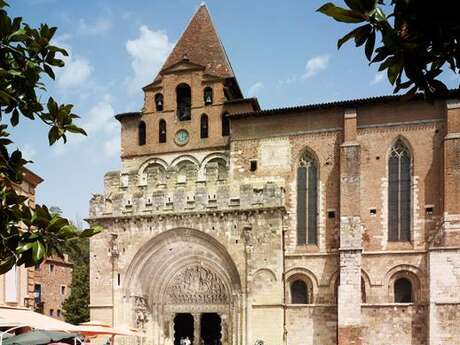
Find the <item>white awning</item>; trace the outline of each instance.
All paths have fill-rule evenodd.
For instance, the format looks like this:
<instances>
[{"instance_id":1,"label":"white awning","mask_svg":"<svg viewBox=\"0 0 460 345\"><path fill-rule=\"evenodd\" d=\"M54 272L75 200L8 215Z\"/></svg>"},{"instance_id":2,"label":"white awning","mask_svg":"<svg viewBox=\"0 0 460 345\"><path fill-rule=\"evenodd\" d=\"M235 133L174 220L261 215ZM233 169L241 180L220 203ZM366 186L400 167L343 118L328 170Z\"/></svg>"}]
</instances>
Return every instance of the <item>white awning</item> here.
<instances>
[{"instance_id":1,"label":"white awning","mask_svg":"<svg viewBox=\"0 0 460 345\"><path fill-rule=\"evenodd\" d=\"M21 307L15 307L0 305L0 327L18 327L16 326L30 327L36 329L52 331L62 331L75 332L76 326L35 312L29 309Z\"/></svg>"}]
</instances>

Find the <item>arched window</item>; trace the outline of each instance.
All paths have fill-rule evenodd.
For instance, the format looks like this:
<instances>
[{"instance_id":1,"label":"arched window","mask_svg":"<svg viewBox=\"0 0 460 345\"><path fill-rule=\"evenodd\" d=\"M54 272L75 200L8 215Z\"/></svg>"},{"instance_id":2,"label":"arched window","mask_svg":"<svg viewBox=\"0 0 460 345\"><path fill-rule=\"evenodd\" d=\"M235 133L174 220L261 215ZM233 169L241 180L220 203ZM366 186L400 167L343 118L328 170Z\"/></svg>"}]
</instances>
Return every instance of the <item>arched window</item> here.
<instances>
[{"instance_id":1,"label":"arched window","mask_svg":"<svg viewBox=\"0 0 460 345\"><path fill-rule=\"evenodd\" d=\"M189 85L185 84L181 84L176 88L177 110L177 118L181 121L191 120L191 89Z\"/></svg>"},{"instance_id":2,"label":"arched window","mask_svg":"<svg viewBox=\"0 0 460 345\"><path fill-rule=\"evenodd\" d=\"M397 303L412 303L413 301L412 290L412 284L410 280L406 278L400 278L395 281L394 286L394 302Z\"/></svg>"},{"instance_id":3,"label":"arched window","mask_svg":"<svg viewBox=\"0 0 460 345\"><path fill-rule=\"evenodd\" d=\"M388 166L389 171L388 182L388 235L389 241L410 241L410 235L411 213L410 209L411 201L411 160L410 153L408 149L401 140L398 140L391 149Z\"/></svg>"},{"instance_id":4,"label":"arched window","mask_svg":"<svg viewBox=\"0 0 460 345\"><path fill-rule=\"evenodd\" d=\"M300 245L317 243L317 178L318 174L316 161L312 155L306 152L301 157L297 170L297 244Z\"/></svg>"},{"instance_id":5,"label":"arched window","mask_svg":"<svg viewBox=\"0 0 460 345\"><path fill-rule=\"evenodd\" d=\"M163 119L162 118L159 122L159 143L166 143L167 134L166 121Z\"/></svg>"},{"instance_id":6,"label":"arched window","mask_svg":"<svg viewBox=\"0 0 460 345\"><path fill-rule=\"evenodd\" d=\"M208 129L209 131L208 124L208 117L206 114L202 114L200 120L200 138L208 138Z\"/></svg>"},{"instance_id":7,"label":"arched window","mask_svg":"<svg viewBox=\"0 0 460 345\"><path fill-rule=\"evenodd\" d=\"M295 280L295 281L291 283L290 287L291 297L291 304L307 304L309 303L308 288L306 283L302 280Z\"/></svg>"},{"instance_id":8,"label":"arched window","mask_svg":"<svg viewBox=\"0 0 460 345\"><path fill-rule=\"evenodd\" d=\"M138 126L138 144L141 146L146 144L146 125L144 121L141 121Z\"/></svg>"},{"instance_id":9,"label":"arched window","mask_svg":"<svg viewBox=\"0 0 460 345\"><path fill-rule=\"evenodd\" d=\"M157 93L155 96L155 101L156 111L160 112L163 111L163 107L164 103L163 95L161 93Z\"/></svg>"},{"instance_id":10,"label":"arched window","mask_svg":"<svg viewBox=\"0 0 460 345\"><path fill-rule=\"evenodd\" d=\"M222 116L222 136L229 136L230 134L230 120L229 115L226 111Z\"/></svg>"},{"instance_id":11,"label":"arched window","mask_svg":"<svg viewBox=\"0 0 460 345\"><path fill-rule=\"evenodd\" d=\"M366 292L366 287L364 278L361 278L361 303L366 303L367 299Z\"/></svg>"},{"instance_id":12,"label":"arched window","mask_svg":"<svg viewBox=\"0 0 460 345\"><path fill-rule=\"evenodd\" d=\"M207 105L211 105L213 102L213 91L211 87L206 87L204 90L203 96L204 98L204 104Z\"/></svg>"}]
</instances>

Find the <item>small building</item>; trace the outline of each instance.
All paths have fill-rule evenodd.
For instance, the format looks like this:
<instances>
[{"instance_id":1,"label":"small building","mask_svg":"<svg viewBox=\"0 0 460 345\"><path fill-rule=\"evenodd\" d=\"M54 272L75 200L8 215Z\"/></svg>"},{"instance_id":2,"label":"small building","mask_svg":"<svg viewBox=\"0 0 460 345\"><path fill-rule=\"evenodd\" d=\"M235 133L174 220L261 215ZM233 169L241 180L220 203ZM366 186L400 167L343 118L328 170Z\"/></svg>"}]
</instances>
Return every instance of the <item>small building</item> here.
<instances>
[{"instance_id":1,"label":"small building","mask_svg":"<svg viewBox=\"0 0 460 345\"><path fill-rule=\"evenodd\" d=\"M48 258L42 264L35 267L27 268L23 266L15 267L5 274L0 276L0 305L6 305L30 308L38 312L63 320L62 303L70 292L70 288L72 277L72 266L67 257L63 259L59 258ZM28 197L28 203L30 207L34 207L36 199L35 193L38 185L43 182L42 178L25 167L23 183L16 186L17 193Z\"/></svg>"}]
</instances>

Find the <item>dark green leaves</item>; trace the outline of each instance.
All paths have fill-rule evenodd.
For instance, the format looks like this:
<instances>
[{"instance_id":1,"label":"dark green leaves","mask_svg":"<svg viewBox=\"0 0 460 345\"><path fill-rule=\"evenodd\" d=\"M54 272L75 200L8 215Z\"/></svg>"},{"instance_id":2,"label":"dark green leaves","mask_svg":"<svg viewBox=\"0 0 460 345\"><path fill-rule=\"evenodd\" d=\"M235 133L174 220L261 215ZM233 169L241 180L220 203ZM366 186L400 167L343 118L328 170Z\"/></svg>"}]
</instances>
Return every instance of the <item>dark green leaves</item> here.
<instances>
[{"instance_id":1,"label":"dark green leaves","mask_svg":"<svg viewBox=\"0 0 460 345\"><path fill-rule=\"evenodd\" d=\"M436 6L428 1L391 1L386 8L393 8L393 13L385 14L382 6L386 5L384 0L345 0L346 8L341 8L329 2L317 10L327 15L338 21L348 23L366 23L354 29L338 40L337 44L339 49L347 41L354 39L356 47L364 45L365 54L370 63L380 63L379 71L386 71L389 82L393 85L395 93L407 89L412 94L422 90L427 98L437 95L445 94L447 90L446 86L437 79L445 65L458 75L460 66L460 26L458 22L458 6L455 1L447 2L442 6Z\"/></svg>"},{"instance_id":2,"label":"dark green leaves","mask_svg":"<svg viewBox=\"0 0 460 345\"><path fill-rule=\"evenodd\" d=\"M335 19L336 21L348 23L357 23L364 22L365 18L357 12L349 10L344 9L335 5L331 3L327 3L318 9L317 11L327 15Z\"/></svg>"},{"instance_id":3,"label":"dark green leaves","mask_svg":"<svg viewBox=\"0 0 460 345\"><path fill-rule=\"evenodd\" d=\"M22 18L10 18L5 9L7 5L5 1L0 1L0 120L9 121L12 126L19 126L23 116L33 120L39 118L49 129L48 139L51 145L60 139L66 141L68 133L87 134L73 122L79 117L72 112L73 106L69 104L60 104L50 96L45 108L36 92L46 92L43 80L44 75L55 79L54 68L64 67L64 61L58 57L68 55L65 50L49 44L58 29L42 23L39 28L33 28L22 22ZM46 206L31 207L27 197L17 193L18 186L23 182L24 169L27 163L19 149L10 153L8 146L12 144L5 124L0 124L0 275L15 265L31 266L42 262L46 257L56 255L61 256L77 239L90 237L102 230L98 227L81 231L72 225L69 221L58 214L50 213Z\"/></svg>"}]
</instances>

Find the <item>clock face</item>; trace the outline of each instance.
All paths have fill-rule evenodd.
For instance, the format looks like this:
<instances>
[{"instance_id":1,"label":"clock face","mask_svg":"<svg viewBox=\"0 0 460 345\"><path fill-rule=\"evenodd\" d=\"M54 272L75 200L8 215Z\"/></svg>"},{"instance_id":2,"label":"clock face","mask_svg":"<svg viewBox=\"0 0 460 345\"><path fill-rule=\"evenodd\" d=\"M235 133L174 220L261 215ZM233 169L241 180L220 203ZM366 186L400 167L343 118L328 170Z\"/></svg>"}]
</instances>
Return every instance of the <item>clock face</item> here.
<instances>
[{"instance_id":1,"label":"clock face","mask_svg":"<svg viewBox=\"0 0 460 345\"><path fill-rule=\"evenodd\" d=\"M188 143L189 139L189 133L185 130L179 130L176 134L175 140L177 145L184 145Z\"/></svg>"}]
</instances>

